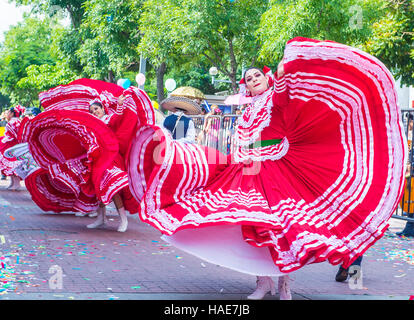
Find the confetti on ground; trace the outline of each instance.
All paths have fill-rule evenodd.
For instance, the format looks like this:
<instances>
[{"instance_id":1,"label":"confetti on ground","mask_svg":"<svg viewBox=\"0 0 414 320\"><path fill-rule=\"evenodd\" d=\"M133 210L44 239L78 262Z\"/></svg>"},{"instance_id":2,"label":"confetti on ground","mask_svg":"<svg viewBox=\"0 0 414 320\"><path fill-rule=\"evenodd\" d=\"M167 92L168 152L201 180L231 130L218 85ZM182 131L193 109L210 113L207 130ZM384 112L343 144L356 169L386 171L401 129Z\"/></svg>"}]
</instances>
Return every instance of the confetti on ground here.
<instances>
[{"instance_id":1,"label":"confetti on ground","mask_svg":"<svg viewBox=\"0 0 414 320\"><path fill-rule=\"evenodd\" d=\"M398 260L403 261L409 264L414 266L414 249L394 249L387 252L386 253L386 257L390 260Z\"/></svg>"}]
</instances>

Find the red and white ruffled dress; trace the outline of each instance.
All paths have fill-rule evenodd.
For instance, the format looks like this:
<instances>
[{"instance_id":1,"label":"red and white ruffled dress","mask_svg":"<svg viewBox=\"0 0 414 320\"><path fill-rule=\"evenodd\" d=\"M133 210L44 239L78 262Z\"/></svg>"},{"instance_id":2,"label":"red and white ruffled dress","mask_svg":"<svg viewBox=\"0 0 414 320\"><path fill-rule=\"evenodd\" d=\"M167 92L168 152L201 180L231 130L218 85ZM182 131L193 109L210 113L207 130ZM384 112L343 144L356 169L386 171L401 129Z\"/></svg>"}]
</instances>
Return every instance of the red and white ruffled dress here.
<instances>
[{"instance_id":1,"label":"red and white ruffled dress","mask_svg":"<svg viewBox=\"0 0 414 320\"><path fill-rule=\"evenodd\" d=\"M22 130L22 139L28 142L33 158L48 176L43 175L37 178L36 182L43 180L44 184L43 190L33 190L39 195L37 204L41 207L53 207L60 202L50 200L62 198L63 202L67 201L66 196L71 195L70 199L76 201L75 211L90 212L97 209L99 202L109 204L115 194L119 192L123 200L125 209L132 213L136 213L138 209L138 203L132 196L129 190L124 158L128 150L128 144L139 120L135 103L151 102L145 92L136 88L125 90L115 85L96 80L80 79L69 84L56 87L40 94L40 101L45 108L44 112L25 124ZM91 101L96 99L102 102L110 116L110 121L106 124L89 113L89 105ZM126 98L122 107L117 105L118 97L122 93ZM48 209L54 211L64 211L57 205L56 210ZM146 108L140 106L140 111ZM35 182L32 187L36 188Z\"/></svg>"},{"instance_id":2,"label":"red and white ruffled dress","mask_svg":"<svg viewBox=\"0 0 414 320\"><path fill-rule=\"evenodd\" d=\"M21 162L15 158L11 158L5 157L5 152L7 149L12 147L19 143L18 136L20 125L22 120L14 116L6 125L4 135L0 141L0 172L7 176L17 175L15 169L19 166Z\"/></svg>"},{"instance_id":3,"label":"red and white ruffled dress","mask_svg":"<svg viewBox=\"0 0 414 320\"><path fill-rule=\"evenodd\" d=\"M347 266L383 236L403 190L407 144L403 130L393 77L379 60L359 50L338 43L301 38L295 38L288 42L284 54L285 77L276 81L275 86L254 99L239 121L235 136L236 152L227 157L212 149L201 146L184 144L173 140L163 128L151 125L141 126L131 146L128 168L131 192L140 202L140 218L164 233L163 238L179 248L208 261L252 275L280 275L294 271L308 264L326 261Z\"/></svg>"}]
</instances>

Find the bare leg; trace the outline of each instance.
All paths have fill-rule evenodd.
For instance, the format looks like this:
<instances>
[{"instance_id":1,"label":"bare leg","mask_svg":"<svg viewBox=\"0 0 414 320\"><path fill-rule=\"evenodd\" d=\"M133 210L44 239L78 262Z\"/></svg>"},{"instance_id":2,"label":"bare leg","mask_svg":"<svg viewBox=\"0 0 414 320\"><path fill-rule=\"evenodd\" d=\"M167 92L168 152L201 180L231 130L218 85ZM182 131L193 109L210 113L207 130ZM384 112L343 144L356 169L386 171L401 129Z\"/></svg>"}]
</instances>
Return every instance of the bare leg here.
<instances>
[{"instance_id":1,"label":"bare leg","mask_svg":"<svg viewBox=\"0 0 414 320\"><path fill-rule=\"evenodd\" d=\"M10 177L11 181L9 187L8 185L7 189L12 190L19 190L20 188L20 178L14 175L11 175Z\"/></svg>"},{"instance_id":2,"label":"bare leg","mask_svg":"<svg viewBox=\"0 0 414 320\"><path fill-rule=\"evenodd\" d=\"M91 224L87 225L87 228L96 228L101 226L105 224L106 222L106 206L102 203L101 202L97 211L98 215L98 216L95 222Z\"/></svg>"},{"instance_id":3,"label":"bare leg","mask_svg":"<svg viewBox=\"0 0 414 320\"><path fill-rule=\"evenodd\" d=\"M118 232L124 232L126 231L128 226L128 222L126 213L121 196L118 193L114 195L113 200L114 202L121 220L120 224L118 228Z\"/></svg>"}]
</instances>

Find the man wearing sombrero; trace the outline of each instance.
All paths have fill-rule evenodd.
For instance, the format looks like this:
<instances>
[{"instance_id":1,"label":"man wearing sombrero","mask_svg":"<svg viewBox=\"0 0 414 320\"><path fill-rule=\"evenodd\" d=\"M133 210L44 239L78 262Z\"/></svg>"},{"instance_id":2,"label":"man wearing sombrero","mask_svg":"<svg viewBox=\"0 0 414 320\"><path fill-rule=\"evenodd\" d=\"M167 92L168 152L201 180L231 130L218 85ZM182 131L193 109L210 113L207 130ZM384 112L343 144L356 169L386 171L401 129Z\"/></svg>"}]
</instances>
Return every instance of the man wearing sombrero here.
<instances>
[{"instance_id":1,"label":"man wearing sombrero","mask_svg":"<svg viewBox=\"0 0 414 320\"><path fill-rule=\"evenodd\" d=\"M165 118L163 126L170 131L173 139L186 143L195 143L195 128L194 123L191 118L186 115L192 115L201 114L202 111L200 103L204 96L199 90L189 87L180 87L171 93L170 97L161 102L161 107L173 113Z\"/></svg>"}]
</instances>

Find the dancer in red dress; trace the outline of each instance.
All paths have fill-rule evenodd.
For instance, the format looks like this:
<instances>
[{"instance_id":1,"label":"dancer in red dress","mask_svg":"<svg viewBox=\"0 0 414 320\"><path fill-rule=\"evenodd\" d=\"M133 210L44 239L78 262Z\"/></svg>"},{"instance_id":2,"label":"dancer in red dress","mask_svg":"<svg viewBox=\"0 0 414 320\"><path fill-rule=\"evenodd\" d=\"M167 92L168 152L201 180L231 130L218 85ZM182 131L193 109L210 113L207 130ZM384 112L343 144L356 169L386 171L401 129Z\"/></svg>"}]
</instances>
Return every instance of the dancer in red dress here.
<instances>
[{"instance_id":1,"label":"dancer in red dress","mask_svg":"<svg viewBox=\"0 0 414 320\"><path fill-rule=\"evenodd\" d=\"M4 156L5 151L9 148L14 146L19 143L18 140L18 134L19 128L22 120L20 117L25 113L25 108L19 105L16 106L9 109L6 113L6 118L7 122L4 135L0 142L0 169L1 173L5 175L10 177L11 182L7 189L14 190L18 190L20 187L20 180L19 176L15 173L15 169L20 165L20 161L15 158L8 158Z\"/></svg>"},{"instance_id":2,"label":"dancer in red dress","mask_svg":"<svg viewBox=\"0 0 414 320\"><path fill-rule=\"evenodd\" d=\"M141 202L139 214L142 220L152 225L164 234L163 238L179 248L208 261L242 272L262 277L283 276L308 264L326 261L334 265L348 266L378 240L382 237L388 226L388 221L397 205L403 190L406 143L392 75L380 61L362 51L335 42L296 38L287 42L282 63L285 74L261 92L253 90L250 81L247 87L251 89L252 101L239 121L235 138L236 152L227 157L214 150L199 145L187 145L173 140L168 132L154 125L140 126L131 147L128 168L131 192ZM271 278L264 278L252 298L259 298L273 288ZM282 299L291 298L285 281L281 281Z\"/></svg>"},{"instance_id":3,"label":"dancer in red dress","mask_svg":"<svg viewBox=\"0 0 414 320\"><path fill-rule=\"evenodd\" d=\"M114 115L116 114L109 115L106 111L102 104L98 100L94 100L89 107L89 112L102 121L110 127L113 126L116 121ZM118 232L125 232L128 226L128 222L126 213L122 197L122 193L124 192L124 188L117 193L114 194L112 198L121 219L121 222L118 228ZM101 226L106 223L106 208L105 204L101 202L98 211L98 216L97 220L93 223L88 225L87 228L96 228ZM127 179L127 175L124 166L124 162L123 158L119 155L115 160L116 166L120 168L124 171L125 175L124 179ZM129 195L129 190L127 187L126 191ZM123 102L123 98L119 100ZM135 207L135 200L133 204Z\"/></svg>"},{"instance_id":4,"label":"dancer in red dress","mask_svg":"<svg viewBox=\"0 0 414 320\"><path fill-rule=\"evenodd\" d=\"M56 87L40 94L40 100L45 109L43 113L25 124L22 130L22 138L29 143L30 150L35 160L40 167L48 172L53 181L57 181L76 196L85 195L87 199L95 199L92 205L79 207L77 211L88 212L97 210L99 202L107 206L118 193L122 198L123 207L131 213L137 213L139 205L130 192L128 186L128 179L123 159L128 151L129 142L139 121L150 122L155 119L155 114L147 107L151 103L145 92L136 88L123 89L113 84L109 84L99 80L81 79L68 84ZM92 100L99 100L108 111L111 121L107 124L89 113L89 105ZM126 219L122 219L118 231L125 231L127 226ZM148 109L150 113L142 115L137 109L143 112ZM47 187L54 187L49 182ZM101 225L98 220L95 226Z\"/></svg>"}]
</instances>

